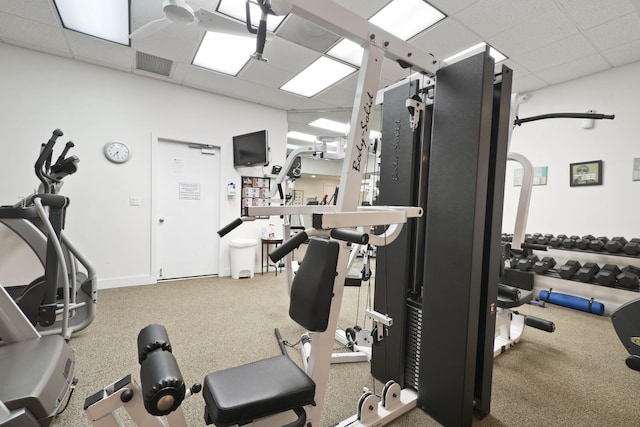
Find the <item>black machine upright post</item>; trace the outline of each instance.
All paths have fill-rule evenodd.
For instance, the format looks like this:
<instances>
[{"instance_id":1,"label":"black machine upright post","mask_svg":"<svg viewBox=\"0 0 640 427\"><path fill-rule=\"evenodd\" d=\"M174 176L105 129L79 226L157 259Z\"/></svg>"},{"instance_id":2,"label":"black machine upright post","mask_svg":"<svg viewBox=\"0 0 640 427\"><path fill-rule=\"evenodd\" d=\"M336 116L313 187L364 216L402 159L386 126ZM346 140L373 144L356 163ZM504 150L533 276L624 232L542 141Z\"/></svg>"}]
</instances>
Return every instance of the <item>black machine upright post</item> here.
<instances>
[{"instance_id":1,"label":"black machine upright post","mask_svg":"<svg viewBox=\"0 0 640 427\"><path fill-rule=\"evenodd\" d=\"M380 203L421 206L425 215L407 230L405 236L387 247L378 249L375 309L389 314L395 320L388 336L373 349L372 374L379 380L393 379L403 386L417 388L417 405L444 426L471 426L473 413L482 418L490 409L496 300L500 258L500 240L509 122L510 97L512 73L506 66L497 78L494 74L494 61L486 51L441 69L436 74L433 104L424 110L419 131L408 132L406 100L411 94L406 86L388 91L384 98L380 198Z\"/></svg>"},{"instance_id":2,"label":"black machine upright post","mask_svg":"<svg viewBox=\"0 0 640 427\"><path fill-rule=\"evenodd\" d=\"M470 426L475 405L480 401L490 404L492 358L487 358L487 347L492 345L495 332L494 310L499 270L499 240L501 219L507 145L505 139L498 141L498 135L504 137L509 125L506 120L500 122L501 132L492 132L494 116L501 111L494 111L494 60L485 52L443 68L437 73L426 216L424 279L421 350L419 372L418 405L438 421L447 426ZM503 77L503 83L511 79L508 71ZM475 395L479 391L489 394L484 396ZM508 103L505 110L508 117ZM489 387L482 383L487 380Z\"/></svg>"},{"instance_id":3,"label":"black machine upright post","mask_svg":"<svg viewBox=\"0 0 640 427\"><path fill-rule=\"evenodd\" d=\"M403 387L405 386L404 370L405 338L403 332L405 328L407 295L413 292L409 284L417 283L416 270L421 275L422 271L412 268L423 264L416 256L416 249L421 243L417 236L418 224L424 220L420 218L406 224L398 238L387 245L376 248L376 284L384 283L374 295L374 310L387 314L394 319L394 327L389 329L387 336L372 348L373 355L371 367L374 377L381 379L392 379ZM381 154L379 197L377 202L382 205L418 206L416 198L421 180L421 127L412 131L406 107L394 108L400 105L404 106L407 98L416 94L418 89L417 81L386 91L384 96L383 123Z\"/></svg>"}]
</instances>

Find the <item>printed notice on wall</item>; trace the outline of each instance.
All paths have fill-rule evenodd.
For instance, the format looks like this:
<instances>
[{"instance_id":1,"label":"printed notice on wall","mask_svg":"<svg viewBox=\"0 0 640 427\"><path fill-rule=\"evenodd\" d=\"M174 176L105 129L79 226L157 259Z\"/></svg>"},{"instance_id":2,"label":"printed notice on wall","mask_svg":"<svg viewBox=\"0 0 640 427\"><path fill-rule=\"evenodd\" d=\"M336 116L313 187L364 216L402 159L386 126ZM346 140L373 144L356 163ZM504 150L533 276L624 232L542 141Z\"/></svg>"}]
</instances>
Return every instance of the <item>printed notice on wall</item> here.
<instances>
[{"instance_id":1,"label":"printed notice on wall","mask_svg":"<svg viewBox=\"0 0 640 427\"><path fill-rule=\"evenodd\" d=\"M179 183L179 200L200 200L201 196L201 187L199 183Z\"/></svg>"},{"instance_id":2,"label":"printed notice on wall","mask_svg":"<svg viewBox=\"0 0 640 427\"><path fill-rule=\"evenodd\" d=\"M179 158L173 158L171 164L172 173L175 174L180 175L183 173L184 169L184 160Z\"/></svg>"}]
</instances>

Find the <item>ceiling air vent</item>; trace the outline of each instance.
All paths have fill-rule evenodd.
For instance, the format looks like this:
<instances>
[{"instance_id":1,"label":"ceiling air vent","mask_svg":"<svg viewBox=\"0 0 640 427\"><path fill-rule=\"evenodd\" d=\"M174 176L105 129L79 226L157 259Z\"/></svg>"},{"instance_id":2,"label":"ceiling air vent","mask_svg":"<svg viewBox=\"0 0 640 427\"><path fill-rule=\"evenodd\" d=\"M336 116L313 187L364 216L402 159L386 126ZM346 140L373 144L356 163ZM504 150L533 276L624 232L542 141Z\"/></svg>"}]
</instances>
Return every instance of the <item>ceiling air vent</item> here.
<instances>
[{"instance_id":1,"label":"ceiling air vent","mask_svg":"<svg viewBox=\"0 0 640 427\"><path fill-rule=\"evenodd\" d=\"M173 63L173 61L160 57L148 54L140 51L136 51L136 69L145 71L165 76L170 76Z\"/></svg>"}]
</instances>

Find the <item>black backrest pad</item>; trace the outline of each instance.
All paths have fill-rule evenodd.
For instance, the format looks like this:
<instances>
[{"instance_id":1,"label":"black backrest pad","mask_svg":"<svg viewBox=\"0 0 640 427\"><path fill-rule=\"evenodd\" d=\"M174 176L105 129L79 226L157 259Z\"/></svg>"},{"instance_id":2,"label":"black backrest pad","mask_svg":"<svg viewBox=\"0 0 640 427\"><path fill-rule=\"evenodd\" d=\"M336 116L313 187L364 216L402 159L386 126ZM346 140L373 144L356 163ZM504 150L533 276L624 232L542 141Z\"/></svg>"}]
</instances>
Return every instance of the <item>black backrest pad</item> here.
<instances>
[{"instance_id":1,"label":"black backrest pad","mask_svg":"<svg viewBox=\"0 0 640 427\"><path fill-rule=\"evenodd\" d=\"M319 332L325 331L327 327L333 291L339 248L339 244L335 241L316 238L311 238L303 261L293 280L291 291L289 316L308 331Z\"/></svg>"}]
</instances>

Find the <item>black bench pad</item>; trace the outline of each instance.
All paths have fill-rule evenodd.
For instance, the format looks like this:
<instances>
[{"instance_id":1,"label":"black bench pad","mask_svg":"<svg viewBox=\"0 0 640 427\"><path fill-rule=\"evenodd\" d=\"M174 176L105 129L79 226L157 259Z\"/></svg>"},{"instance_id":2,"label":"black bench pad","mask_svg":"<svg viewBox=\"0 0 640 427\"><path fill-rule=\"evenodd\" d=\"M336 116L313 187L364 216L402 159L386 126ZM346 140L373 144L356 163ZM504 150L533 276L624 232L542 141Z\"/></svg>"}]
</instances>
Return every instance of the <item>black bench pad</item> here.
<instances>
[{"instance_id":1,"label":"black bench pad","mask_svg":"<svg viewBox=\"0 0 640 427\"><path fill-rule=\"evenodd\" d=\"M315 390L315 383L305 372L285 355L261 360L236 367L211 373L204 378L203 396L206 404L205 417L207 424L211 422L220 427L225 427L237 424L244 424L256 419L312 404L314 400Z\"/></svg>"}]
</instances>

